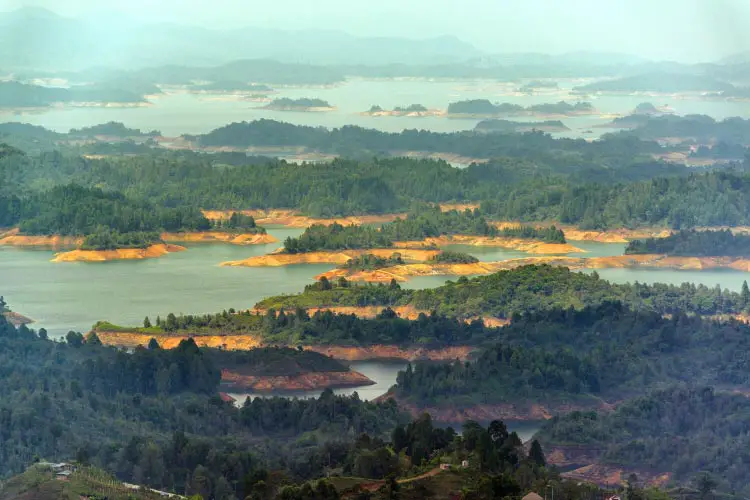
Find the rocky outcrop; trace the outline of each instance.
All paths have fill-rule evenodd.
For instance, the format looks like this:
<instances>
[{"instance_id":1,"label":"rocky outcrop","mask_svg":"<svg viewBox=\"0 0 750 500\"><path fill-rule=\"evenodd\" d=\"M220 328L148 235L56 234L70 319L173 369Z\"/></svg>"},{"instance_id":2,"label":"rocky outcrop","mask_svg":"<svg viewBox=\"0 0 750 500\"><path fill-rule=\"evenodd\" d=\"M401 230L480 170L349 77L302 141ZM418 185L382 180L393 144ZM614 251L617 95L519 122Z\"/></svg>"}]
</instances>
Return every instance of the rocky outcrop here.
<instances>
[{"instance_id":1,"label":"rocky outcrop","mask_svg":"<svg viewBox=\"0 0 750 500\"><path fill-rule=\"evenodd\" d=\"M274 236L266 233L240 233L209 231L204 232L161 233L161 239L165 241L192 242L223 242L232 244L243 245L270 244L279 242Z\"/></svg>"},{"instance_id":2,"label":"rocky outcrop","mask_svg":"<svg viewBox=\"0 0 750 500\"><path fill-rule=\"evenodd\" d=\"M246 390L260 392L313 390L331 388L354 387L373 385L376 383L364 375L354 370L326 372L312 372L289 376L270 376L244 375L230 370L222 369L221 383L224 389L238 391Z\"/></svg>"},{"instance_id":3,"label":"rocky outcrop","mask_svg":"<svg viewBox=\"0 0 750 500\"><path fill-rule=\"evenodd\" d=\"M159 257L167 254L185 250L185 247L169 244L160 243L152 245L146 248L128 248L112 250L75 250L57 253L51 262L101 262L117 260L136 260Z\"/></svg>"}]
</instances>

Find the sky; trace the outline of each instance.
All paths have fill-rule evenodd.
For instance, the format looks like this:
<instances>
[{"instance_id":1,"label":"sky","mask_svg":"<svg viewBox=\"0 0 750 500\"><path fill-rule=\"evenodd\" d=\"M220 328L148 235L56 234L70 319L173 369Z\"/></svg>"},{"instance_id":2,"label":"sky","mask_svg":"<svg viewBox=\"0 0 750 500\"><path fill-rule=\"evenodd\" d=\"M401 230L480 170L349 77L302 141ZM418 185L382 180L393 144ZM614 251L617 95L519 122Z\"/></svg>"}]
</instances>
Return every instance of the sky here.
<instances>
[{"instance_id":1,"label":"sky","mask_svg":"<svg viewBox=\"0 0 750 500\"><path fill-rule=\"evenodd\" d=\"M287 29L333 29L364 36L400 36L414 38L454 35L488 53L595 51L627 53L657 60L674 60L684 62L710 61L750 49L750 0L259 0L0 0L0 10L8 11L27 6L40 6L69 17L91 17L114 14L145 22L170 22L219 29L241 28L246 26Z\"/></svg>"}]
</instances>

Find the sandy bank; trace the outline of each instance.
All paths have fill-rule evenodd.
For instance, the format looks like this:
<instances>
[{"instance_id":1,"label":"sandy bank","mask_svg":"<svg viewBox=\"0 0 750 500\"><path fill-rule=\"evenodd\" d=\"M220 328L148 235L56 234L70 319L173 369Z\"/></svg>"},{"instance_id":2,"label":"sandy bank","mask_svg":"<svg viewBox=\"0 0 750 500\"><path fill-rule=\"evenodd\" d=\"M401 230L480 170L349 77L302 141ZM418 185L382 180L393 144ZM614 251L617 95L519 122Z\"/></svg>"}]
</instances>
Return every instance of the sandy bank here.
<instances>
[{"instance_id":1,"label":"sandy bank","mask_svg":"<svg viewBox=\"0 0 750 500\"><path fill-rule=\"evenodd\" d=\"M61 248L74 248L80 246L83 242L83 238L79 237L54 235L25 235L19 234L19 229L15 228L4 233L0 233L0 245L23 247Z\"/></svg>"},{"instance_id":2,"label":"sandy bank","mask_svg":"<svg viewBox=\"0 0 750 500\"><path fill-rule=\"evenodd\" d=\"M370 319L374 318L382 312L388 306L320 306L306 309L307 313L312 315L320 311L330 311L336 314L352 314L365 319ZM410 305L404 306L391 306L390 308L400 317L404 319L417 320L420 314L430 315L431 311L418 309ZM467 323L480 318L488 327L498 327L506 325L511 322L505 319L492 317L473 317L464 319ZM266 314L264 310L255 310L261 313Z\"/></svg>"},{"instance_id":3,"label":"sandy bank","mask_svg":"<svg viewBox=\"0 0 750 500\"><path fill-rule=\"evenodd\" d=\"M642 469L624 468L612 465L603 465L596 462L606 449L593 446L545 446L544 450L547 462L561 468L570 469L561 476L574 480L584 481L600 485L622 484L632 473L636 473L640 480L649 485L659 486L667 483L671 477L671 473L658 472Z\"/></svg>"},{"instance_id":4,"label":"sandy bank","mask_svg":"<svg viewBox=\"0 0 750 500\"><path fill-rule=\"evenodd\" d=\"M454 346L438 347L382 345L358 346L318 345L304 346L304 349L319 353L337 359L349 361L358 361L384 359L411 361L421 360L444 361L451 361L457 359L464 361L469 359L471 353L476 349L472 346Z\"/></svg>"},{"instance_id":5,"label":"sandy bank","mask_svg":"<svg viewBox=\"0 0 750 500\"><path fill-rule=\"evenodd\" d=\"M438 347L382 345L357 346L315 345L313 346L304 346L305 349L345 361L355 361L387 359L410 361L419 360L467 360L476 347L470 346L454 346ZM134 348L138 346L147 346L151 338L155 338L162 348L171 349L177 347L182 340L193 338L197 345L202 347L221 348L227 350L248 350L264 346L261 337L247 334L239 335L214 335L188 334L176 335L152 334L136 332L95 330L103 344L129 348Z\"/></svg>"},{"instance_id":6,"label":"sandy bank","mask_svg":"<svg viewBox=\"0 0 750 500\"><path fill-rule=\"evenodd\" d=\"M300 215L295 210L279 209L259 210L203 210L204 216L210 220L221 220L228 219L234 212L238 212L242 214L252 216L260 226L278 225L295 228L305 228L315 224L330 225L336 223L343 225L379 224L393 221L398 217L405 217L405 214L387 214L352 216L335 218L317 218Z\"/></svg>"},{"instance_id":7,"label":"sandy bank","mask_svg":"<svg viewBox=\"0 0 750 500\"><path fill-rule=\"evenodd\" d=\"M134 248L111 250L74 250L66 252L57 253L51 262L100 262L116 260L135 260L159 257L171 253L186 250L182 246L167 244L156 244L144 249L138 248Z\"/></svg>"},{"instance_id":8,"label":"sandy bank","mask_svg":"<svg viewBox=\"0 0 750 500\"><path fill-rule=\"evenodd\" d=\"M343 265L351 259L360 255L369 254L384 258L390 257L394 253L400 253L403 260L412 261L424 261L440 252L436 250L431 250L396 248L388 248L384 249L369 249L347 250L332 252L311 252L294 254L276 253L251 257L245 260L224 262L219 265L230 267L236 266L253 267L274 267L298 264L330 264Z\"/></svg>"},{"instance_id":9,"label":"sandy bank","mask_svg":"<svg viewBox=\"0 0 750 500\"><path fill-rule=\"evenodd\" d=\"M222 242L240 245L269 244L279 242L276 238L269 234L232 233L228 232L208 231L206 232L161 233L161 239L165 241L192 242Z\"/></svg>"},{"instance_id":10,"label":"sandy bank","mask_svg":"<svg viewBox=\"0 0 750 500\"><path fill-rule=\"evenodd\" d=\"M318 275L316 280L325 275L329 280L341 277L354 281L378 282L405 281L412 277L425 276L462 276L483 275L533 264L547 264L567 267L573 270L619 268L660 268L681 270L731 269L750 273L750 259L723 257L670 257L663 255L648 254L650 255L629 255L585 258L560 256L549 256L531 257L492 262L482 262L471 264L451 264L419 263L394 266L371 271L357 271L351 272L345 269L337 269Z\"/></svg>"},{"instance_id":11,"label":"sandy bank","mask_svg":"<svg viewBox=\"0 0 750 500\"><path fill-rule=\"evenodd\" d=\"M265 376L245 375L224 369L221 376L221 386L227 390L246 390L259 392L313 390L331 388L354 387L371 385L376 383L359 372L352 370L340 372L313 372L290 376Z\"/></svg>"},{"instance_id":12,"label":"sandy bank","mask_svg":"<svg viewBox=\"0 0 750 500\"><path fill-rule=\"evenodd\" d=\"M548 243L536 240L516 238L495 237L460 235L447 235L434 238L430 238L420 241L394 242L394 246L402 248L418 248L426 246L466 245L471 246L494 247L498 247L521 251L534 254L554 254L583 253L585 251L568 243Z\"/></svg>"},{"instance_id":13,"label":"sandy bank","mask_svg":"<svg viewBox=\"0 0 750 500\"><path fill-rule=\"evenodd\" d=\"M96 330L97 335L104 344L130 348L134 348L140 345L147 346L151 338L155 338L162 348L171 349L177 347L182 340L193 338L198 346L203 347L220 348L230 350L248 350L261 346L261 340L258 336L248 335L166 335L121 331L104 331Z\"/></svg>"}]
</instances>

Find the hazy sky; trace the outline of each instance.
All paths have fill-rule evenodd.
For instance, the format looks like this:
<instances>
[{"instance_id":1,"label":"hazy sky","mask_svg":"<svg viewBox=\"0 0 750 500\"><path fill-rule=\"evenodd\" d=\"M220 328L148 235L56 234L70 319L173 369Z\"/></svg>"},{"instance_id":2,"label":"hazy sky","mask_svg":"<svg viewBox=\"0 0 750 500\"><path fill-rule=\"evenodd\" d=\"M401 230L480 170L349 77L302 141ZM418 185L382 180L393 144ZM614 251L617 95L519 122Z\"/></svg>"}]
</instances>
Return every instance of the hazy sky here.
<instances>
[{"instance_id":1,"label":"hazy sky","mask_svg":"<svg viewBox=\"0 0 750 500\"><path fill-rule=\"evenodd\" d=\"M0 0L0 10L11 10L24 6L40 6L74 18L115 11L141 21L166 21L216 28L237 28L247 26L296 29L334 29L365 36L403 36L417 38L452 34L488 52L540 52L555 53L580 50L623 52L656 59L671 59L683 61L706 61L750 49L750 0L259 0Z\"/></svg>"}]
</instances>

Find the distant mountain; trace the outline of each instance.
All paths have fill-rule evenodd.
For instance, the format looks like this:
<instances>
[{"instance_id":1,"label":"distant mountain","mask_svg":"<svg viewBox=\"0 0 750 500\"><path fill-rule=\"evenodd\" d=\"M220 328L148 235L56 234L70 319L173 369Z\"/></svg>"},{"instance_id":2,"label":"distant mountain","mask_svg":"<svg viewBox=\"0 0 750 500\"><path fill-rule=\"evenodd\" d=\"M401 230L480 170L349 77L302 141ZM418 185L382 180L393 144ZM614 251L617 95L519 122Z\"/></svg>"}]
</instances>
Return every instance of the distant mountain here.
<instances>
[{"instance_id":1,"label":"distant mountain","mask_svg":"<svg viewBox=\"0 0 750 500\"><path fill-rule=\"evenodd\" d=\"M66 18L41 8L26 8L0 14L0 68L12 69L78 70L94 66L105 66L131 69L168 64L199 66L215 65L241 59L269 58L285 62L317 64L402 64L450 63L482 56L477 48L454 37L446 36L419 40L389 37L357 37L340 31L318 30L291 31L274 29L248 28L224 31L165 23L143 24L128 19L100 17L95 21Z\"/></svg>"},{"instance_id":2,"label":"distant mountain","mask_svg":"<svg viewBox=\"0 0 750 500\"><path fill-rule=\"evenodd\" d=\"M719 64L727 65L740 64L745 64L750 63L750 51L746 51L737 53L723 58L716 62Z\"/></svg>"},{"instance_id":3,"label":"distant mountain","mask_svg":"<svg viewBox=\"0 0 750 500\"><path fill-rule=\"evenodd\" d=\"M482 58L482 63L490 65L567 65L611 66L614 65L635 65L647 63L646 59L628 54L601 52L577 51L554 55L539 53L519 53L493 54Z\"/></svg>"}]
</instances>

